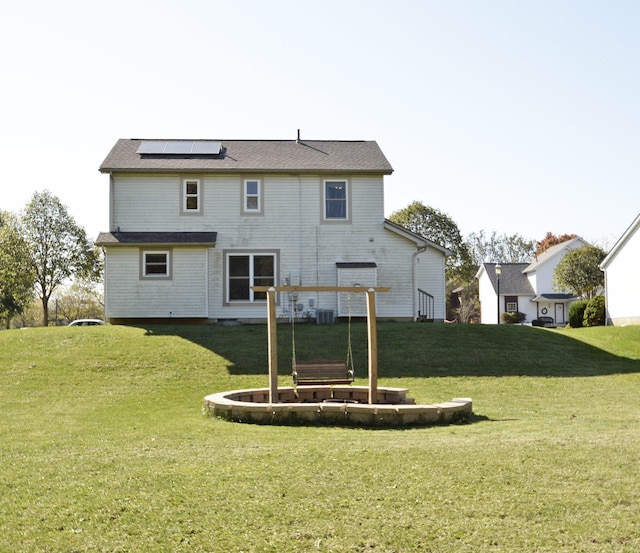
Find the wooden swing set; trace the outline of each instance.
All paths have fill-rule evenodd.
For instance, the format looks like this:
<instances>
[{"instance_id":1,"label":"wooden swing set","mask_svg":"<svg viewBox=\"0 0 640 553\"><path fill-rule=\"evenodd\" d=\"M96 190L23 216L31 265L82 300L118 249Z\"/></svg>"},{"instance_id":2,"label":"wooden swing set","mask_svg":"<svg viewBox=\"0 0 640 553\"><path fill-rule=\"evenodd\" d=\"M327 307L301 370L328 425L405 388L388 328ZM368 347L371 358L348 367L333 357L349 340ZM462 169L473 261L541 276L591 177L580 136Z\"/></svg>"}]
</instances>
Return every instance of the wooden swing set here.
<instances>
[{"instance_id":1,"label":"wooden swing set","mask_svg":"<svg viewBox=\"0 0 640 553\"><path fill-rule=\"evenodd\" d=\"M256 292L264 292L267 296L269 371L269 399L271 403L278 403L278 371L276 293L280 292L297 293L331 292L338 293L367 293L367 299L368 376L369 382L368 404L376 403L377 397L377 339L375 301L375 292L388 292L391 287L299 286L255 286L251 288ZM349 340L347 358L347 363L331 361L296 362L295 355L295 338L293 338L293 353L292 357L294 385L305 384L327 384L349 383L353 381L353 361L351 352L350 333L349 327Z\"/></svg>"}]
</instances>

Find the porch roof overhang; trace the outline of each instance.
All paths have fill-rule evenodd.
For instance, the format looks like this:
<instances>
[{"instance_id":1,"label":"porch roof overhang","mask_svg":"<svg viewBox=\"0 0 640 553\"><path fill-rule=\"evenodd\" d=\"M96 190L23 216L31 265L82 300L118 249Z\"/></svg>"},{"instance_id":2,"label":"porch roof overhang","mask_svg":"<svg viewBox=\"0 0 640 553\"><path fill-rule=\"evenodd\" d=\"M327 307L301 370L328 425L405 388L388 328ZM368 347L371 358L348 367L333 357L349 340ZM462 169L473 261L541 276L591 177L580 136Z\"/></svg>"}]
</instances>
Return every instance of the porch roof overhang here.
<instances>
[{"instance_id":1,"label":"porch roof overhang","mask_svg":"<svg viewBox=\"0 0 640 553\"><path fill-rule=\"evenodd\" d=\"M578 299L577 296L571 294L557 293L550 293L546 294L540 294L529 301L536 302L551 301L553 302L562 303Z\"/></svg>"},{"instance_id":2,"label":"porch roof overhang","mask_svg":"<svg viewBox=\"0 0 640 553\"><path fill-rule=\"evenodd\" d=\"M120 246L198 246L215 247L217 239L217 232L104 232L99 234L95 244L99 246L117 247Z\"/></svg>"}]
</instances>

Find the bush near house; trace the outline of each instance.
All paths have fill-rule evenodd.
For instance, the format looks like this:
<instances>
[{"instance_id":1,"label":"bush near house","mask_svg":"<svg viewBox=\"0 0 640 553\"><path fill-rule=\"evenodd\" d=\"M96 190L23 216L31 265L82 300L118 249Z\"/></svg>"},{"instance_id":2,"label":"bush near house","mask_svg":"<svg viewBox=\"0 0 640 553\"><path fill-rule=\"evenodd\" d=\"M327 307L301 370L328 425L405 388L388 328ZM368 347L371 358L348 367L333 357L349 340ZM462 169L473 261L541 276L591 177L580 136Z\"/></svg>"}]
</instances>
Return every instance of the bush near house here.
<instances>
[{"instance_id":1,"label":"bush near house","mask_svg":"<svg viewBox=\"0 0 640 553\"><path fill-rule=\"evenodd\" d=\"M569 324L571 328L579 328L583 327L584 312L589 302L588 300L578 300L571 304L569 308Z\"/></svg>"},{"instance_id":2,"label":"bush near house","mask_svg":"<svg viewBox=\"0 0 640 553\"><path fill-rule=\"evenodd\" d=\"M584 311L583 320L583 327L603 326L605 322L605 296L600 295L589 300Z\"/></svg>"},{"instance_id":3,"label":"bush near house","mask_svg":"<svg viewBox=\"0 0 640 553\"><path fill-rule=\"evenodd\" d=\"M506 312L501 315L502 322L506 324L510 324L521 323L526 320L526 314L519 312Z\"/></svg>"}]
</instances>

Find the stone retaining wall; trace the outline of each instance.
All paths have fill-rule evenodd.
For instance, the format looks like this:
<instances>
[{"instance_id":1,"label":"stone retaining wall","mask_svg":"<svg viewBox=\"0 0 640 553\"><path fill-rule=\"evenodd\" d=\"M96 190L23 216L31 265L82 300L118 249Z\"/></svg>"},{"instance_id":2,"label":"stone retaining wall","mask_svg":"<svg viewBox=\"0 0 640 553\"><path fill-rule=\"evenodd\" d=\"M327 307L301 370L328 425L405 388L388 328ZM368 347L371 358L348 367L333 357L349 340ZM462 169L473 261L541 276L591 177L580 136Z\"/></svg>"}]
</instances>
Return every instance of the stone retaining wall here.
<instances>
[{"instance_id":1,"label":"stone retaining wall","mask_svg":"<svg viewBox=\"0 0 640 553\"><path fill-rule=\"evenodd\" d=\"M209 395L204 398L205 406L210 414L232 421L265 424L282 424L360 426L422 426L468 422L472 414L472 400L468 398L455 398L449 402L425 405L415 405L411 399L406 397L407 388L378 388L378 404L357 403L367 401L369 388L361 386L306 386L297 388L287 387L278 389L279 403L269 403L269 389L252 389L231 391Z\"/></svg>"}]
</instances>

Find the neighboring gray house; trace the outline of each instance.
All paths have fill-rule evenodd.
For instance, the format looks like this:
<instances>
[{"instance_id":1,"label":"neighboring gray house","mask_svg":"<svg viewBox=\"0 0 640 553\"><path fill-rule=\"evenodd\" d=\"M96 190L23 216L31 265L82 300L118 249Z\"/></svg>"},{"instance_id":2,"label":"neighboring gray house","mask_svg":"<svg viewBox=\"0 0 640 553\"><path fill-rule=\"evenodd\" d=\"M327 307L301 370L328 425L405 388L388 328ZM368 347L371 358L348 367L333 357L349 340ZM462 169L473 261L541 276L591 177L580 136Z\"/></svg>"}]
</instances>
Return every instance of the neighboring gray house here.
<instances>
[{"instance_id":1,"label":"neighboring gray house","mask_svg":"<svg viewBox=\"0 0 640 553\"><path fill-rule=\"evenodd\" d=\"M219 320L264 321L266 314L265 295L252 291L252 285L285 284L315 286L391 286L391 292L377 295L377 313L380 318L407 320L445 318L445 258L450 251L384 219L384 179L393 169L375 141L237 140L158 140L118 139L99 169L109 176L109 231L101 233L96 243L105 249L105 317L112 323L180 320L211 323ZM366 314L364 299L334 293L279 294L277 315L285 320L292 316L315 318L319 309L339 316Z\"/></svg>"},{"instance_id":2,"label":"neighboring gray house","mask_svg":"<svg viewBox=\"0 0 640 553\"><path fill-rule=\"evenodd\" d=\"M640 324L640 287L638 283L638 275L640 267L640 213L611 250L600 265L605 274L605 288L607 320L608 325Z\"/></svg>"},{"instance_id":3,"label":"neighboring gray house","mask_svg":"<svg viewBox=\"0 0 640 553\"><path fill-rule=\"evenodd\" d=\"M475 277L479 280L479 292L481 308L481 322L485 324L497 324L503 312L520 312L525 314L528 323L541 317L550 317L555 325L565 325L568 321L569 304L577 299L573 294L553 291L553 271L564 255L570 250L582 247L589 244L581 238L577 237L547 249L531 263L502 264L498 290L498 280L495 263L484 263L479 269Z\"/></svg>"}]
</instances>

